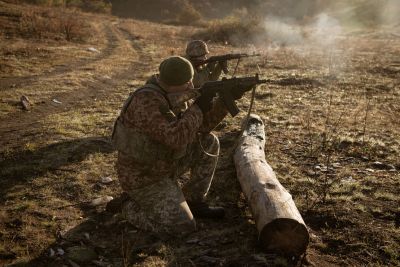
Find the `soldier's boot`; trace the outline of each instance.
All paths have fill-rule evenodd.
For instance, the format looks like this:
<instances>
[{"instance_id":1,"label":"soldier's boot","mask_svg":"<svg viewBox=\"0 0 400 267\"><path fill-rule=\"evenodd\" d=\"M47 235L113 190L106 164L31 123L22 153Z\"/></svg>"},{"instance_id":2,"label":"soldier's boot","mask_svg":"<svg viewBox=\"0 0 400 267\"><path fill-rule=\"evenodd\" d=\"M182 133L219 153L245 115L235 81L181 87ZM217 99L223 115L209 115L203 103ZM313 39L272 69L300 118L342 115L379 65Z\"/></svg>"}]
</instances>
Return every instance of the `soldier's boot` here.
<instances>
[{"instance_id":1,"label":"soldier's boot","mask_svg":"<svg viewBox=\"0 0 400 267\"><path fill-rule=\"evenodd\" d=\"M188 205L194 217L201 218L220 219L224 217L225 215L225 211L223 207L215 206L209 206L207 203L203 202L188 202Z\"/></svg>"}]
</instances>

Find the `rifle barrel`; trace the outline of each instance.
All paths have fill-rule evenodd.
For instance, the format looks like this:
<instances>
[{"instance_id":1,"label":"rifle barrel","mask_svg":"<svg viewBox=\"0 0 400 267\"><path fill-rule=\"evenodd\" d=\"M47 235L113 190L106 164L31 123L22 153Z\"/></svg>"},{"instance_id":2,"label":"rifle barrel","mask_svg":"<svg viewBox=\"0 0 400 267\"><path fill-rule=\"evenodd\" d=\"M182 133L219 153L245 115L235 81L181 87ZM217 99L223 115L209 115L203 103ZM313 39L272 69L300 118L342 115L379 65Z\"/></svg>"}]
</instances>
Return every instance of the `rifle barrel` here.
<instances>
[{"instance_id":1,"label":"rifle barrel","mask_svg":"<svg viewBox=\"0 0 400 267\"><path fill-rule=\"evenodd\" d=\"M213 62L229 60L238 59L245 57L253 57L260 56L262 55L258 53L256 54L252 54L241 53L237 54L227 54L223 55L213 56L201 62L203 64Z\"/></svg>"}]
</instances>

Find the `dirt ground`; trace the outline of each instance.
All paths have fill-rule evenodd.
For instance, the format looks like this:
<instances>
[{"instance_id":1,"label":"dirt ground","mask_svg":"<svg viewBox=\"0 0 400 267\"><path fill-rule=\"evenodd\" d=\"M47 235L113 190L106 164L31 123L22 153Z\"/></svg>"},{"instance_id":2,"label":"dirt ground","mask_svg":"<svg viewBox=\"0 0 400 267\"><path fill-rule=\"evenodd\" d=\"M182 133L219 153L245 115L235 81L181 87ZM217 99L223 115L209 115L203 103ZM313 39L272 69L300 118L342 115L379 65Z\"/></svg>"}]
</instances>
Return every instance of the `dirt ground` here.
<instances>
[{"instance_id":1,"label":"dirt ground","mask_svg":"<svg viewBox=\"0 0 400 267\"><path fill-rule=\"evenodd\" d=\"M161 59L174 54L183 54L185 45L197 28L164 25L103 15L81 14L91 34L85 40L72 42L48 38L28 37L18 33L19 17L31 7L0 2L0 210L0 266L300 266L400 266L400 156L400 33L398 28L344 32L336 42L335 49L325 50L318 46L294 46L236 47L210 43L211 54L257 51L263 55L256 59L241 61L236 76L259 74L269 82L257 88L253 113L260 115L264 122L267 140L265 148L266 157L283 186L290 192L310 231L310 243L306 255L297 262L262 250L257 241L257 231L249 207L238 182L232 157L233 147L240 131L240 121L246 114L250 101L250 94L239 102L241 113L235 118L229 117L214 130L221 140L221 156L209 197L209 202L224 206L228 215L221 221L198 220L199 230L186 237L162 241L131 226L119 216L105 211L104 204L93 208L88 203L99 196L117 196L121 194L114 166L116 154L109 142L112 126L125 99L152 74L156 72ZM22 94L30 99L30 110L23 110L19 100ZM100 182L105 176L114 180L107 184Z\"/></svg>"}]
</instances>

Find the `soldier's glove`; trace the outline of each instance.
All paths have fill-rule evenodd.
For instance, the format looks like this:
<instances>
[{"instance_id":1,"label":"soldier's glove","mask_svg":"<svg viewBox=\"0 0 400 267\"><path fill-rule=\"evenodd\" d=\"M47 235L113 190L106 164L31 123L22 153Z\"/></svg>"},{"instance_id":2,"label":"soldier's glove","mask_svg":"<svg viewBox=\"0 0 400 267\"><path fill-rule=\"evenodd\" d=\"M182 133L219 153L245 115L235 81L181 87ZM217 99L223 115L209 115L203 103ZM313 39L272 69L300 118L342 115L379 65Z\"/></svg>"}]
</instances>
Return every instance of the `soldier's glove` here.
<instances>
[{"instance_id":1,"label":"soldier's glove","mask_svg":"<svg viewBox=\"0 0 400 267\"><path fill-rule=\"evenodd\" d=\"M223 70L224 74L227 74L229 72L228 67L227 61L225 60L223 61L219 61L218 63L222 70Z\"/></svg>"},{"instance_id":2,"label":"soldier's glove","mask_svg":"<svg viewBox=\"0 0 400 267\"><path fill-rule=\"evenodd\" d=\"M212 102L214 95L205 93L201 95L194 101L194 104L197 104L201 110L203 114L207 113L212 107Z\"/></svg>"},{"instance_id":3,"label":"soldier's glove","mask_svg":"<svg viewBox=\"0 0 400 267\"><path fill-rule=\"evenodd\" d=\"M254 87L250 87L248 88L241 88L232 90L232 93L231 93L234 100L237 100L242 98L245 92L249 91Z\"/></svg>"}]
</instances>

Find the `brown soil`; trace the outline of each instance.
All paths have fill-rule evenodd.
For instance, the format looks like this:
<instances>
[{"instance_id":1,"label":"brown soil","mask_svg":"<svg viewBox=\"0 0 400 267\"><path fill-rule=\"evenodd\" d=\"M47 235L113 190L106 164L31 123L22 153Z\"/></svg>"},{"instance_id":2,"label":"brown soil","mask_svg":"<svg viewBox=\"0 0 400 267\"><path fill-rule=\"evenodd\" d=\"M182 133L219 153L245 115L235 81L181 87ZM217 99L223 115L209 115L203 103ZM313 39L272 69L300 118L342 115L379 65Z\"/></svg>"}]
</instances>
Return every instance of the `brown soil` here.
<instances>
[{"instance_id":1,"label":"brown soil","mask_svg":"<svg viewBox=\"0 0 400 267\"><path fill-rule=\"evenodd\" d=\"M391 34L390 30L344 35L338 43L338 49L328 55L317 47L256 48L263 56L256 60L243 60L237 71L238 76L253 75L259 66L262 76L269 79L269 84L258 87L253 112L259 114L265 122L267 138L266 157L281 182L292 195L310 231L311 240L306 256L296 261L263 251L258 244L255 223L237 180L232 158L233 146L240 130L239 125L248 107L250 95L240 102L241 113L235 118L228 118L215 130L221 141L222 153L209 197L210 202L225 206L227 217L221 221L198 220L199 230L189 236L162 241L137 229L100 207L92 208L85 203L99 196L110 195L116 197L121 193L113 166L117 155L108 140L115 119L126 97L156 71L160 60L172 54L183 54L186 42L196 29L81 13L92 29L91 37L84 42L72 42L27 38L2 32L0 50L0 258L0 266L54 266L73 265L67 255L61 253L77 246L92 249L95 259L78 263L82 266L151 266L266 266L270 265L353 266L400 265L399 159L400 143L400 39L398 33ZM19 24L12 12L24 12L30 7L0 2L0 19L8 23L8 32ZM227 53L249 49L211 44L210 49L213 54ZM25 112L18 103L22 94L30 98L31 108ZM100 184L100 178L111 176L114 182L109 185ZM98 49L99 53L89 51L90 46Z\"/></svg>"}]
</instances>

